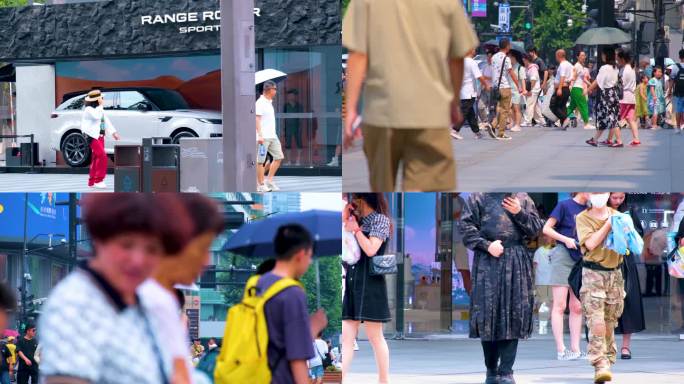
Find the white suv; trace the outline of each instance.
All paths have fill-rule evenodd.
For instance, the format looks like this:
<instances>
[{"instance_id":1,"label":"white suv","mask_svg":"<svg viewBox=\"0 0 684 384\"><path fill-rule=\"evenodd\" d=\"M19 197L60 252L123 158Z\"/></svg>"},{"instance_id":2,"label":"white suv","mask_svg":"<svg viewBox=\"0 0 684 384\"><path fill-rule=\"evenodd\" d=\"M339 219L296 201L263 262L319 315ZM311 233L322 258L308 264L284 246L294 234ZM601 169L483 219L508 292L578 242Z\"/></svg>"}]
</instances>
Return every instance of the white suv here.
<instances>
[{"instance_id":1,"label":"white suv","mask_svg":"<svg viewBox=\"0 0 684 384\"><path fill-rule=\"evenodd\" d=\"M167 89L135 87L137 88L123 88L103 89L106 113L121 137L121 141L106 140L105 150L109 154L114 154L114 145L141 145L143 138L158 137L170 137L176 145L181 138L192 137L208 138L222 136L222 114L216 111L192 110L179 92ZM63 103L51 114L51 149L61 151L66 164L73 167L80 167L88 165L90 161L90 149L80 130L84 99L88 91L84 91L65 95Z\"/></svg>"}]
</instances>

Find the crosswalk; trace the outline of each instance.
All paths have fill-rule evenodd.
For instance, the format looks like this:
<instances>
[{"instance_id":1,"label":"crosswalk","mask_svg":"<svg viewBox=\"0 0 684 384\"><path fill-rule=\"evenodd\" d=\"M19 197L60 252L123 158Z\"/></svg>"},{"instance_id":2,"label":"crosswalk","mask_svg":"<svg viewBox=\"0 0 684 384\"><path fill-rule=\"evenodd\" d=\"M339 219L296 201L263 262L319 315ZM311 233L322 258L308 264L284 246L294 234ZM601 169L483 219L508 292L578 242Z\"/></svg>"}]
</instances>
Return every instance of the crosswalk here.
<instances>
[{"instance_id":1,"label":"crosswalk","mask_svg":"<svg viewBox=\"0 0 684 384\"><path fill-rule=\"evenodd\" d=\"M108 189L94 189L87 186L88 175L41 174L0 174L0 191L5 192L114 192L114 176L109 174L105 180ZM342 177L334 177L284 176L276 178L275 183L285 192L342 192Z\"/></svg>"}]
</instances>

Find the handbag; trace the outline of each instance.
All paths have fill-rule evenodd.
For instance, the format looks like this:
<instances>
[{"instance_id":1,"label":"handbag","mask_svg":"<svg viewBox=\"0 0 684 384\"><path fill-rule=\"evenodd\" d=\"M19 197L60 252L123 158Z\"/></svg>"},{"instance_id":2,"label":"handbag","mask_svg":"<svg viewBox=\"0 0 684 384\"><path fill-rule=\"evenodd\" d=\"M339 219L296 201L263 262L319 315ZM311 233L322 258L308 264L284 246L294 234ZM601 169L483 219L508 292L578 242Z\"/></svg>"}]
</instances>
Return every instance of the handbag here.
<instances>
[{"instance_id":1,"label":"handbag","mask_svg":"<svg viewBox=\"0 0 684 384\"><path fill-rule=\"evenodd\" d=\"M492 88L492 96L493 100L497 102L501 100L501 95L499 87L501 83L503 73L507 57L505 55L503 60L500 74L499 79L497 83L498 86Z\"/></svg>"},{"instance_id":2,"label":"handbag","mask_svg":"<svg viewBox=\"0 0 684 384\"><path fill-rule=\"evenodd\" d=\"M371 261L369 265L369 274L372 276L378 276L383 275L396 274L398 270L397 266L396 255L394 254L387 254L383 255L378 255L371 257Z\"/></svg>"},{"instance_id":3,"label":"handbag","mask_svg":"<svg viewBox=\"0 0 684 384\"><path fill-rule=\"evenodd\" d=\"M575 295L578 299L580 297L579 293L582 286L582 258L574 264L568 277L568 283L572 291Z\"/></svg>"}]
</instances>

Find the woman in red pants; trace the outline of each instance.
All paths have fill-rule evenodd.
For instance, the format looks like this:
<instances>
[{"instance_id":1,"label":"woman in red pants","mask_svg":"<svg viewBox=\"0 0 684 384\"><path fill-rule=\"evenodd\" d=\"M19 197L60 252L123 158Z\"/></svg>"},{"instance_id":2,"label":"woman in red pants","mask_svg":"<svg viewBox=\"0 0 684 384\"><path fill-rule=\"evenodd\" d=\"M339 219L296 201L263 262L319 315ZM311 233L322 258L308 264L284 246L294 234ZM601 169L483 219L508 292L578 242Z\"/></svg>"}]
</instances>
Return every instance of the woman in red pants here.
<instances>
[{"instance_id":1,"label":"woman in red pants","mask_svg":"<svg viewBox=\"0 0 684 384\"><path fill-rule=\"evenodd\" d=\"M81 123L81 131L88 137L92 154L88 185L90 187L101 189L108 188L104 182L107 170L107 156L105 150L105 136L108 134L118 141L120 138L111 122L104 113L104 99L100 90L91 90L85 98L85 107Z\"/></svg>"}]
</instances>

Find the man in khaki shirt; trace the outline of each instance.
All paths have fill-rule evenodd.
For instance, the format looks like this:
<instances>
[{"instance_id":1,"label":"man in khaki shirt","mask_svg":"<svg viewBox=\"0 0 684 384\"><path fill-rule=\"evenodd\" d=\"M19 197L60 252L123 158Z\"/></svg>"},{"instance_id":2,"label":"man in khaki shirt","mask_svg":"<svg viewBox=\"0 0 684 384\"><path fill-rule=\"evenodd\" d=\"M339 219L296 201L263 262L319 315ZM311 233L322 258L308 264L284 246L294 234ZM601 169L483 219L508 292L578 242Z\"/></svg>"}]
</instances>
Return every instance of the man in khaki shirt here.
<instances>
[{"instance_id":1,"label":"man in khaki shirt","mask_svg":"<svg viewBox=\"0 0 684 384\"><path fill-rule=\"evenodd\" d=\"M401 161L403 165L403 191L443 191L456 189L456 174L450 130L451 124L462 121L459 96L463 75L463 59L467 52L480 44L459 0L418 1L414 0L352 0L343 23L343 45L350 51L347 66L347 87L348 109L345 121L345 148L351 146L355 133L353 127L358 115L358 105L363 84L365 80L363 137L365 154L368 160L371 189L376 192L394 191L396 187L396 175Z\"/></svg>"}]
</instances>

